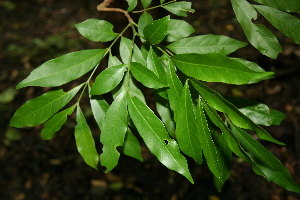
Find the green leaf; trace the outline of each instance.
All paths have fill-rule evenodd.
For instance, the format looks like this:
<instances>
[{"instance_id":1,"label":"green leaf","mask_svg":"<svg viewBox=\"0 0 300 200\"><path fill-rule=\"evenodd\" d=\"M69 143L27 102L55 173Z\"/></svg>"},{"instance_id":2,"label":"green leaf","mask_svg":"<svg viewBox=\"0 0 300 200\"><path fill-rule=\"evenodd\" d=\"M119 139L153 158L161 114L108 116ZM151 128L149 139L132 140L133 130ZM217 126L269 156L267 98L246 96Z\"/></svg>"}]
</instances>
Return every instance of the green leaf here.
<instances>
[{"instance_id":1,"label":"green leaf","mask_svg":"<svg viewBox=\"0 0 300 200\"><path fill-rule=\"evenodd\" d=\"M299 35L300 31L300 20L297 18L284 12L278 10L267 6L255 5L254 4L254 8L260 12L272 25L278 29L285 35L291 38L295 43L300 44L300 39ZM298 5L300 5L299 0L298 1ZM299 7L299 12L300 10L300 6Z\"/></svg>"},{"instance_id":2,"label":"green leaf","mask_svg":"<svg viewBox=\"0 0 300 200\"><path fill-rule=\"evenodd\" d=\"M183 20L181 20L171 19L169 22L168 27L166 40L167 42L171 42L176 41L189 36L191 34L195 32L195 30L190 24Z\"/></svg>"},{"instance_id":3,"label":"green leaf","mask_svg":"<svg viewBox=\"0 0 300 200\"><path fill-rule=\"evenodd\" d=\"M129 6L127 10L127 12L131 12L137 5L137 0L126 0Z\"/></svg>"},{"instance_id":4,"label":"green leaf","mask_svg":"<svg viewBox=\"0 0 300 200\"><path fill-rule=\"evenodd\" d=\"M165 0L160 0L161 5L163 3L164 3Z\"/></svg>"},{"instance_id":5,"label":"green leaf","mask_svg":"<svg viewBox=\"0 0 300 200\"><path fill-rule=\"evenodd\" d=\"M266 126L275 125L279 125L281 121L285 118L284 114L276 110L270 109L267 105L253 101L246 100L230 96L223 96L224 98L232 104L239 109L239 111L248 117L256 124L264 125Z\"/></svg>"},{"instance_id":6,"label":"green leaf","mask_svg":"<svg viewBox=\"0 0 300 200\"><path fill-rule=\"evenodd\" d=\"M208 127L207 121L204 113L203 106L201 100L199 100L197 107L196 115L197 125L199 133L199 138L201 145L203 149L203 153L207 162L208 166L210 170L214 175L217 178L223 183L228 178L226 174L224 172L224 168L229 167L225 165L226 163L225 159L221 152L217 147L213 140L211 133Z\"/></svg>"},{"instance_id":7,"label":"green leaf","mask_svg":"<svg viewBox=\"0 0 300 200\"><path fill-rule=\"evenodd\" d=\"M143 7L146 8L151 4L152 0L141 0Z\"/></svg>"},{"instance_id":8,"label":"green leaf","mask_svg":"<svg viewBox=\"0 0 300 200\"><path fill-rule=\"evenodd\" d=\"M140 17L138 21L138 31L141 36L144 36L144 33L143 32L145 27L152 22L153 22L153 18L152 17L149 13L145 12L140 16ZM145 40L141 38L142 42L143 41Z\"/></svg>"},{"instance_id":9,"label":"green leaf","mask_svg":"<svg viewBox=\"0 0 300 200\"><path fill-rule=\"evenodd\" d=\"M100 141L103 145L103 151L100 157L100 161L101 165L106 167L106 172L111 171L118 163L119 158L120 154L116 148L123 145L128 124L127 119L128 112L127 111L127 103L126 92L121 92L113 102L107 111L102 124L102 128L100 137Z\"/></svg>"},{"instance_id":10,"label":"green leaf","mask_svg":"<svg viewBox=\"0 0 300 200\"><path fill-rule=\"evenodd\" d=\"M143 160L142 154L141 152L141 148L140 144L138 140L132 133L130 129L128 127L126 134L123 147L122 149L124 154L128 156L132 157L142 162Z\"/></svg>"},{"instance_id":11,"label":"green leaf","mask_svg":"<svg viewBox=\"0 0 300 200\"><path fill-rule=\"evenodd\" d=\"M44 140L49 140L53 137L55 133L61 129L62 125L66 122L67 118L67 115L71 115L75 108L75 105L72 106L56 114L49 120L45 123L44 128L41 133L41 138Z\"/></svg>"},{"instance_id":12,"label":"green leaf","mask_svg":"<svg viewBox=\"0 0 300 200\"><path fill-rule=\"evenodd\" d=\"M131 40L125 37L121 37L120 46L119 48L121 60L122 60L124 64L128 64L130 61L130 56L132 49L131 47L133 43L132 42Z\"/></svg>"},{"instance_id":13,"label":"green leaf","mask_svg":"<svg viewBox=\"0 0 300 200\"><path fill-rule=\"evenodd\" d=\"M177 172L181 174L186 177L189 181L193 183L193 180L189 171L186 159L184 157L180 152L176 141L170 138L163 124L157 117L149 107L135 97L129 97L128 104L129 114L134 124L149 150L157 157L160 162L168 168Z\"/></svg>"},{"instance_id":14,"label":"green leaf","mask_svg":"<svg viewBox=\"0 0 300 200\"><path fill-rule=\"evenodd\" d=\"M110 51L109 56L108 63L108 67L110 67L122 64L122 63L117 57L112 55Z\"/></svg>"},{"instance_id":15,"label":"green leaf","mask_svg":"<svg viewBox=\"0 0 300 200\"><path fill-rule=\"evenodd\" d=\"M167 87L167 85L153 72L144 66L139 63L135 62L132 62L131 64L131 68L130 68L133 75L137 80L147 87L152 88L158 89L159 88Z\"/></svg>"},{"instance_id":16,"label":"green leaf","mask_svg":"<svg viewBox=\"0 0 300 200\"><path fill-rule=\"evenodd\" d=\"M109 107L109 104L103 99L99 97L96 97L96 98L92 96L91 98L90 96L90 102L93 115L100 129L101 130L102 130L103 122L105 115Z\"/></svg>"},{"instance_id":17,"label":"green leaf","mask_svg":"<svg viewBox=\"0 0 300 200\"><path fill-rule=\"evenodd\" d=\"M152 44L158 44L164 39L167 34L168 29L168 25L170 18L170 16L167 16L161 19L157 20L156 20L152 22L145 27L143 31L145 39L151 43Z\"/></svg>"},{"instance_id":18,"label":"green leaf","mask_svg":"<svg viewBox=\"0 0 300 200\"><path fill-rule=\"evenodd\" d=\"M118 65L110 67L101 72L96 78L95 83L92 85L91 92L92 95L100 95L109 92L115 88L121 81L123 77L125 70L127 69L125 64L120 64L122 65Z\"/></svg>"},{"instance_id":19,"label":"green leaf","mask_svg":"<svg viewBox=\"0 0 300 200\"><path fill-rule=\"evenodd\" d=\"M265 77L269 77L274 72L257 72L250 69L242 63L218 53L199 54L191 53L189 54L180 54L176 55L171 58L177 67L185 74L194 78L205 81L214 82L221 82L231 84L246 84L250 82L255 79L260 79Z\"/></svg>"},{"instance_id":20,"label":"green leaf","mask_svg":"<svg viewBox=\"0 0 300 200\"><path fill-rule=\"evenodd\" d=\"M195 10L190 8L192 4L191 2L181 1L180 2L176 2L163 6L163 8L176 15L180 16L187 17L187 12L193 12L191 13L195 12Z\"/></svg>"},{"instance_id":21,"label":"green leaf","mask_svg":"<svg viewBox=\"0 0 300 200\"><path fill-rule=\"evenodd\" d=\"M92 133L81 110L79 106L77 108L76 120L77 124L75 128L75 139L77 148L84 160L88 165L96 169L99 162L99 157L96 149L94 140L92 134Z\"/></svg>"},{"instance_id":22,"label":"green leaf","mask_svg":"<svg viewBox=\"0 0 300 200\"><path fill-rule=\"evenodd\" d=\"M276 58L278 54L278 53L282 51L281 47L276 38L269 29L268 29L262 25L256 25L252 23L252 19L256 19L257 18L257 14L256 10L252 7L252 5L245 0L231 0L232 4L235 14L245 33L247 38L251 44L263 54L267 56L272 58Z\"/></svg>"},{"instance_id":23,"label":"green leaf","mask_svg":"<svg viewBox=\"0 0 300 200\"><path fill-rule=\"evenodd\" d=\"M147 68L154 72L162 81L163 79L165 83L166 81L166 73L164 69L164 67L160 60L156 54L152 47L151 47L148 54L147 61Z\"/></svg>"},{"instance_id":24,"label":"green leaf","mask_svg":"<svg viewBox=\"0 0 300 200\"><path fill-rule=\"evenodd\" d=\"M206 85L198 81L192 80L191 81L194 87L200 94L202 98L206 100L209 105L218 111L226 113L233 122L233 123L242 128L254 130L260 139L262 139L281 145L285 145L273 138L270 134L260 127L256 125L256 124L243 114L233 105L222 97L220 94L206 86Z\"/></svg>"},{"instance_id":25,"label":"green leaf","mask_svg":"<svg viewBox=\"0 0 300 200\"><path fill-rule=\"evenodd\" d=\"M283 0L254 0L257 2L263 4L267 6L273 7L287 12L300 12L300 7L299 0L287 0L289 1Z\"/></svg>"},{"instance_id":26,"label":"green leaf","mask_svg":"<svg viewBox=\"0 0 300 200\"><path fill-rule=\"evenodd\" d=\"M80 85L66 93L61 90L51 91L44 94L34 99L29 100L18 109L13 116L10 121L10 126L20 128L26 126L36 126L46 121L47 120L67 104L77 93L82 86Z\"/></svg>"},{"instance_id":27,"label":"green leaf","mask_svg":"<svg viewBox=\"0 0 300 200\"><path fill-rule=\"evenodd\" d=\"M194 106L192 101L190 92L189 90L188 81L186 81L185 85L182 91L179 107L176 111L176 137L180 150L187 155L193 158L200 165L202 162L202 150L201 145L199 139L199 133L197 128L195 112L194 111Z\"/></svg>"},{"instance_id":28,"label":"green leaf","mask_svg":"<svg viewBox=\"0 0 300 200\"><path fill-rule=\"evenodd\" d=\"M268 179L290 191L296 192L300 193L300 187L292 178L289 172L281 163L278 159L247 133L233 124L230 124L232 131L239 141L242 147L245 152L255 163L258 168L266 175Z\"/></svg>"},{"instance_id":29,"label":"green leaf","mask_svg":"<svg viewBox=\"0 0 300 200\"><path fill-rule=\"evenodd\" d=\"M132 58L132 62L138 62L142 64L142 65L146 65L146 62L141 51L135 43L134 46Z\"/></svg>"},{"instance_id":30,"label":"green leaf","mask_svg":"<svg viewBox=\"0 0 300 200\"><path fill-rule=\"evenodd\" d=\"M99 42L97 41L106 42L113 40L114 39L118 36L118 34L113 32L113 25L107 21L95 19L89 19L85 21L75 25L75 26L80 33L82 35L88 39L92 41Z\"/></svg>"},{"instance_id":31,"label":"green leaf","mask_svg":"<svg viewBox=\"0 0 300 200\"><path fill-rule=\"evenodd\" d=\"M198 36L186 38L173 43L167 46L167 48L177 54L190 53L220 53L226 55L230 54L238 49L243 47L247 45L247 43L243 42L221 35L200 35L202 36Z\"/></svg>"},{"instance_id":32,"label":"green leaf","mask_svg":"<svg viewBox=\"0 0 300 200\"><path fill-rule=\"evenodd\" d=\"M22 81L17 85L17 89L28 86L54 87L67 83L82 76L94 68L96 64L100 62L106 53L108 49L94 49L90 50L84 50L66 54L62 56L52 60L46 62L39 67L32 71L30 75L26 79Z\"/></svg>"}]
</instances>

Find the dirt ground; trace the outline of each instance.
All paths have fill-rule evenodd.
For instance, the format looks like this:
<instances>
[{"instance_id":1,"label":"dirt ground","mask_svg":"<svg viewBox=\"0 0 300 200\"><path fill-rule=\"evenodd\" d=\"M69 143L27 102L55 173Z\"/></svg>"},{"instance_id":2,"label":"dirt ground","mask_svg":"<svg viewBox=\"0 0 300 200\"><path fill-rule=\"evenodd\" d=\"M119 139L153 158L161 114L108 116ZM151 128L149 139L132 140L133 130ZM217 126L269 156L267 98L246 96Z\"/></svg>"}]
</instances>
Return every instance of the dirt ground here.
<instances>
[{"instance_id":1,"label":"dirt ground","mask_svg":"<svg viewBox=\"0 0 300 200\"><path fill-rule=\"evenodd\" d=\"M286 190L256 175L248 164L234 158L232 164L232 172L221 193L216 191L211 174L205 165L199 166L189 159L190 170L195 181L194 185L190 184L184 177L165 168L147 149L143 147L144 163L122 155L119 165L109 173L104 173L105 169L101 168L97 171L87 166L83 161L76 148L73 134L75 123L71 118L51 141L43 141L40 137L42 126L30 128L16 129L8 127L9 121L16 109L20 107L25 101L40 95L50 88L29 87L15 91L15 86L22 80L35 68L47 60L69 52L90 48L103 48L103 44L90 42L79 35L73 24L81 22L88 18L95 18L104 19L116 24L114 31L119 32L126 24L126 18L121 14L114 14L112 19L112 13L98 13L95 8L101 1L93 0L85 1L59 0L15 0L11 1L0 1L0 136L0 200L39 200L69 200L73 199L86 200L101 199L106 200L122 200L132 199L151 200L155 199L186 200L293 200L300 199L300 195ZM256 62L265 69L276 73L275 78L255 84L244 86L239 86L211 83L210 86L222 93L257 101L267 104L271 108L282 112L287 116L280 126L265 127L277 140L287 143L285 147L263 142L270 151L280 159L290 172L295 180L300 184L300 91L300 48L289 39L273 28L264 19L260 18L257 23L262 23L270 28L277 37L283 48L283 52L274 60L261 55L250 45L231 55ZM196 29L196 34L223 34L242 41L247 41L233 14L229 0L199 0L193 2L193 8L197 11L186 18ZM99 131L91 116L87 118L96 140L99 141ZM160 9L152 11L156 19L164 15L165 11ZM114 7L125 8L126 3L115 0ZM85 113L90 112L86 107ZM102 147L98 144L99 152ZM66 87L73 87L72 83Z\"/></svg>"}]
</instances>

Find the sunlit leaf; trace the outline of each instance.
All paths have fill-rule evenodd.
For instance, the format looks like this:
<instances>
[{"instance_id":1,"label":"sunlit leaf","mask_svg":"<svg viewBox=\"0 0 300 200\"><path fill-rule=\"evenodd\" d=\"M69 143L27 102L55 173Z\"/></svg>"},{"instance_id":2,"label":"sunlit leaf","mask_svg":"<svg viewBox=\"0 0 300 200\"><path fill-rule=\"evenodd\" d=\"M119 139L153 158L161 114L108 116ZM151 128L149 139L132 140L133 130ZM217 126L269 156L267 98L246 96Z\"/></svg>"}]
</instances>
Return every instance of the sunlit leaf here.
<instances>
[{"instance_id":1,"label":"sunlit leaf","mask_svg":"<svg viewBox=\"0 0 300 200\"><path fill-rule=\"evenodd\" d=\"M130 97L128 101L128 106L130 117L133 121L133 122L139 133L143 139L149 150L157 157L160 162L168 168L177 172L181 174L186 177L189 181L193 183L193 180L189 171L186 159L184 157L180 152L176 141L170 138L163 124L157 117L149 107L135 97Z\"/></svg>"},{"instance_id":2,"label":"sunlit leaf","mask_svg":"<svg viewBox=\"0 0 300 200\"><path fill-rule=\"evenodd\" d=\"M192 13L196 11L193 9L191 9L191 4L192 4L191 2L181 1L180 2L176 2L169 4L163 6L163 8L176 15L185 17L187 16L187 12L192 12Z\"/></svg>"},{"instance_id":3,"label":"sunlit leaf","mask_svg":"<svg viewBox=\"0 0 300 200\"><path fill-rule=\"evenodd\" d=\"M108 64L108 68L114 66L122 64L122 63L117 57L112 55L110 51L109 55Z\"/></svg>"},{"instance_id":4,"label":"sunlit leaf","mask_svg":"<svg viewBox=\"0 0 300 200\"><path fill-rule=\"evenodd\" d=\"M91 96L90 98L90 102L93 115L100 129L101 130L102 130L103 122L103 120L107 111L109 107L109 104L103 99L99 97L95 97Z\"/></svg>"},{"instance_id":5,"label":"sunlit leaf","mask_svg":"<svg viewBox=\"0 0 300 200\"><path fill-rule=\"evenodd\" d=\"M180 20L172 19L169 21L167 34L166 41L171 42L176 41L189 36L191 34L195 32L195 30L190 24L183 20Z\"/></svg>"},{"instance_id":6,"label":"sunlit leaf","mask_svg":"<svg viewBox=\"0 0 300 200\"><path fill-rule=\"evenodd\" d=\"M299 0L287 0L289 1L283 0L254 0L257 2L263 4L267 6L273 7L284 11L291 12L300 12L300 5Z\"/></svg>"},{"instance_id":7,"label":"sunlit leaf","mask_svg":"<svg viewBox=\"0 0 300 200\"><path fill-rule=\"evenodd\" d=\"M132 58L132 62L138 62L142 64L142 65L146 65L146 62L141 51L137 45L135 43L134 46Z\"/></svg>"},{"instance_id":8,"label":"sunlit leaf","mask_svg":"<svg viewBox=\"0 0 300 200\"><path fill-rule=\"evenodd\" d=\"M153 18L152 17L148 12L144 12L140 17L138 21L138 31L141 36L144 36L144 33L143 32L145 27L152 22L153 22ZM145 41L142 38L140 39L143 41Z\"/></svg>"},{"instance_id":9,"label":"sunlit leaf","mask_svg":"<svg viewBox=\"0 0 300 200\"><path fill-rule=\"evenodd\" d=\"M89 50L84 50L66 54L62 56L52 60L46 62L39 67L32 71L30 75L26 79L22 81L17 85L17 89L28 86L54 87L67 83L82 76L94 68L96 64L100 62L106 53L107 49L93 49Z\"/></svg>"},{"instance_id":10,"label":"sunlit leaf","mask_svg":"<svg viewBox=\"0 0 300 200\"><path fill-rule=\"evenodd\" d=\"M130 56L132 49L131 47L133 43L132 42L131 40L125 37L121 37L120 46L119 48L121 60L122 60L124 64L128 64L129 62Z\"/></svg>"},{"instance_id":11,"label":"sunlit leaf","mask_svg":"<svg viewBox=\"0 0 300 200\"><path fill-rule=\"evenodd\" d=\"M145 39L151 43L152 44L158 44L164 39L167 34L169 19L170 21L170 16L167 16L161 19L157 20L156 20L152 22L145 27L143 31Z\"/></svg>"},{"instance_id":12,"label":"sunlit leaf","mask_svg":"<svg viewBox=\"0 0 300 200\"><path fill-rule=\"evenodd\" d=\"M77 110L76 119L77 124L75 128L75 139L77 148L84 160L88 165L96 169L99 162L99 156L96 149L94 140L92 134L92 133L81 110L79 106L77 106Z\"/></svg>"},{"instance_id":13,"label":"sunlit leaf","mask_svg":"<svg viewBox=\"0 0 300 200\"><path fill-rule=\"evenodd\" d=\"M141 148L140 144L138 140L132 133L130 129L128 127L126 134L123 147L122 150L125 155L132 157L140 161L143 161L142 153L141 152Z\"/></svg>"},{"instance_id":14,"label":"sunlit leaf","mask_svg":"<svg viewBox=\"0 0 300 200\"><path fill-rule=\"evenodd\" d=\"M105 42L110 41L114 39L118 36L118 34L113 32L113 25L107 21L95 19L89 19L85 21L75 25L75 26L80 33L82 35L88 39L92 41L99 42L97 41Z\"/></svg>"}]
</instances>

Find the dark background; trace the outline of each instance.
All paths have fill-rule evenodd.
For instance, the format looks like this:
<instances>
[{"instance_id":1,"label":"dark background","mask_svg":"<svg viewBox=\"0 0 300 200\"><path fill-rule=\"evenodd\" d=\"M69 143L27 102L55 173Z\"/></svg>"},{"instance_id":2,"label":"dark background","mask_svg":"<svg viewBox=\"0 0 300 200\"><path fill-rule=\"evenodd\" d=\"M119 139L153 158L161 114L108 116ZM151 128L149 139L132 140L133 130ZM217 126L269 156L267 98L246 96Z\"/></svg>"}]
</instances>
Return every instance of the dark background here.
<instances>
[{"instance_id":1,"label":"dark background","mask_svg":"<svg viewBox=\"0 0 300 200\"><path fill-rule=\"evenodd\" d=\"M268 182L254 173L249 165L234 157L232 164L232 172L221 193L218 193L213 185L212 176L206 165L198 166L189 158L190 169L195 181L194 185L190 184L184 177L167 169L143 146L143 154L146 161L142 163L129 157L121 156L119 165L109 173L104 173L105 169L101 168L97 171L87 166L83 161L76 148L73 134L75 125L74 116L71 116L65 126L49 141L43 141L40 137L42 125L37 127L18 129L8 127L9 120L15 111L26 101L47 92L50 88L28 87L16 91L14 87L34 69L44 62L69 52L90 48L104 48L105 44L90 42L79 34L73 25L89 18L95 18L107 20L115 25L114 32L120 32L127 24L127 20L122 13L100 13L96 11L96 7L101 1L91 0L87 1L59 0L15 0L13 1L0 1L0 145L0 200L44 199L55 200L81 199L85 200L100 199L126 199L215 200L221 199L226 200L293 200L300 199L299 195L288 191L272 183ZM256 84L243 86L209 83L211 87L222 93L257 101L267 104L270 108L278 110L285 114L286 118L280 126L265 127L275 138L287 144L283 146L262 142L273 154L279 158L295 179L300 184L300 155L299 126L300 108L299 104L300 96L299 88L300 82L300 48L274 28L260 16L257 23L262 23L272 30L283 47L283 51L276 60L270 59L262 55L250 45L230 55L256 62L265 69L276 73L276 78ZM199 0L192 3L196 13L190 13L186 20L196 28L196 34L223 34L242 41L247 41L241 28L235 18L229 0ZM88 103L83 102L81 105L88 120L96 141L99 141L99 131L90 113ZM151 11L155 19L163 17L166 13L163 9L159 8ZM126 9L126 1L115 0L111 7L120 7ZM66 90L78 83L73 82L62 87ZM137 21L138 14L131 16ZM97 143L99 152L102 146ZM102 68L106 67L104 60ZM153 103L149 97L149 104Z\"/></svg>"}]
</instances>

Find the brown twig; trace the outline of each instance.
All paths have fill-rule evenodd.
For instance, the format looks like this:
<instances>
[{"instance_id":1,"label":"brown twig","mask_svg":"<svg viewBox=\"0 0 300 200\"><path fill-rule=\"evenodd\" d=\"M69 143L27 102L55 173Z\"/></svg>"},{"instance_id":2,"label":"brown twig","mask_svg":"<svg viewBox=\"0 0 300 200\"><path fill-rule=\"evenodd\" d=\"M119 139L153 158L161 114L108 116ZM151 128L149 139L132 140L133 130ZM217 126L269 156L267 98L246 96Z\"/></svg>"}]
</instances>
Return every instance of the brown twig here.
<instances>
[{"instance_id":1,"label":"brown twig","mask_svg":"<svg viewBox=\"0 0 300 200\"><path fill-rule=\"evenodd\" d=\"M97 10L100 11L118 12L120 12L124 14L127 18L130 23L134 22L133 21L129 14L128 13L128 12L122 9L118 8L110 8L106 7L108 6L115 0L104 0L102 3L97 6Z\"/></svg>"}]
</instances>

